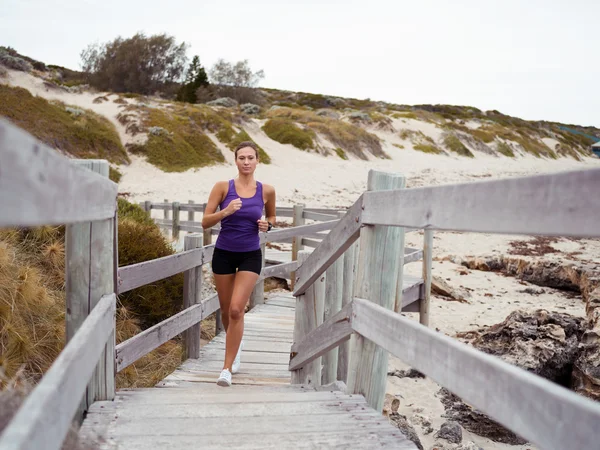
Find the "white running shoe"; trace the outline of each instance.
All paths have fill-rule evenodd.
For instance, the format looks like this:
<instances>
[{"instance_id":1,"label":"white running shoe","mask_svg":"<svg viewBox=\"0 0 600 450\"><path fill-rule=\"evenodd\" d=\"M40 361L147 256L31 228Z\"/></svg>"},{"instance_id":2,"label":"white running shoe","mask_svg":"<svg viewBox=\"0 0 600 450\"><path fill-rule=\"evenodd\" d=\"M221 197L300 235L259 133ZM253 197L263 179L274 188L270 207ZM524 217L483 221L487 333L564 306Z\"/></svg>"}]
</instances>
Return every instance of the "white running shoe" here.
<instances>
[{"instance_id":1,"label":"white running shoe","mask_svg":"<svg viewBox=\"0 0 600 450\"><path fill-rule=\"evenodd\" d=\"M232 376L231 372L227 369L223 369L217 381L217 385L225 387L227 387L231 386L232 382Z\"/></svg>"},{"instance_id":2,"label":"white running shoe","mask_svg":"<svg viewBox=\"0 0 600 450\"><path fill-rule=\"evenodd\" d=\"M231 371L233 374L238 373L240 368L241 362L241 355L243 347L243 339L242 339L236 356L233 362L232 367L232 371Z\"/></svg>"}]
</instances>

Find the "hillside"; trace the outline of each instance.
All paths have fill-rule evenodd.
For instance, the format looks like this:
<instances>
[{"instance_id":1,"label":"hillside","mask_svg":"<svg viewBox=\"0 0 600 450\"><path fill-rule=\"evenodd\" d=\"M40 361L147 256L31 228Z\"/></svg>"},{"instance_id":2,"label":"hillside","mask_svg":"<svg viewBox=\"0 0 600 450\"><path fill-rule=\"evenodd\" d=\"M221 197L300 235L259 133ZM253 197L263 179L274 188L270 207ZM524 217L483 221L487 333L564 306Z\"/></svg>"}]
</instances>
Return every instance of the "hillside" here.
<instances>
[{"instance_id":1,"label":"hillside","mask_svg":"<svg viewBox=\"0 0 600 450\"><path fill-rule=\"evenodd\" d=\"M419 152L449 157L474 158L485 155L503 158L517 158L530 155L544 159L568 158L578 160L592 155L589 148L595 140L600 140L600 129L542 121L534 122L508 116L496 111L483 111L470 107L439 105L403 105L314 94L265 89L256 90L256 104L239 105L230 99L219 99L208 104L188 104L134 94L95 93L82 83L82 74L62 68L25 60L22 70L0 68L0 114L9 118L55 148L76 157L100 157L109 159L115 166L129 163L129 155L141 155L151 164L166 172L175 172L232 162L228 152L239 142L250 137L248 132L254 130L262 136L261 162L269 164L279 144L326 157L365 161L393 159L404 153Z\"/></svg>"}]
</instances>

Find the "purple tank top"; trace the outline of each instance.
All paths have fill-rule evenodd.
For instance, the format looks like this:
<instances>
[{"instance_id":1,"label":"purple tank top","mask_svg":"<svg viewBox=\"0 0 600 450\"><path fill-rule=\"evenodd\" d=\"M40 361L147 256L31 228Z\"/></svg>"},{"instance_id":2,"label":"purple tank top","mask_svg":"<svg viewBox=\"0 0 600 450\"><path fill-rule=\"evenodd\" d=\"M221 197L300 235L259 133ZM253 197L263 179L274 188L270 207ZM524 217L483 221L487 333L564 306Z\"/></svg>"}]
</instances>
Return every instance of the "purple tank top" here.
<instances>
[{"instance_id":1,"label":"purple tank top","mask_svg":"<svg viewBox=\"0 0 600 450\"><path fill-rule=\"evenodd\" d=\"M257 181L257 186L255 195L250 198L243 198L238 195L235 188L234 180L229 180L229 188L226 196L220 205L220 209L224 210L233 199L240 198L242 201L242 207L237 211L231 215L221 220L221 229L214 247L224 250L235 252L243 252L252 251L260 249L260 241L258 233L258 221L262 216L264 205L262 184Z\"/></svg>"}]
</instances>

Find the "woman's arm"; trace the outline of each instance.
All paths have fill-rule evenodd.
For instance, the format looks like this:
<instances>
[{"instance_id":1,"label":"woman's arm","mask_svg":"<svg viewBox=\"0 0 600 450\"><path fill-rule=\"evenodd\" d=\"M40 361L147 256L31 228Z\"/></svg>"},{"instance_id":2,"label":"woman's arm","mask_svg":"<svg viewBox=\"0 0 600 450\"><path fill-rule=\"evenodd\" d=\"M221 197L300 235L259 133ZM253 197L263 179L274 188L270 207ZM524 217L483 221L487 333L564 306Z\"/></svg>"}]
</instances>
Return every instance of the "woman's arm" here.
<instances>
[{"instance_id":1,"label":"woman's arm","mask_svg":"<svg viewBox=\"0 0 600 450\"><path fill-rule=\"evenodd\" d=\"M223 219L232 214L241 208L241 199L232 200L228 206L223 210L216 212L217 207L220 204L227 193L228 183L229 182L224 181L216 183L210 193L208 201L202 219L202 225L203 229L211 228Z\"/></svg>"},{"instance_id":2,"label":"woman's arm","mask_svg":"<svg viewBox=\"0 0 600 450\"><path fill-rule=\"evenodd\" d=\"M259 220L258 223L259 227L259 231L263 232L268 230L268 222L274 225L276 220L276 195L275 190L273 186L263 184L263 190L265 198L265 220Z\"/></svg>"}]
</instances>

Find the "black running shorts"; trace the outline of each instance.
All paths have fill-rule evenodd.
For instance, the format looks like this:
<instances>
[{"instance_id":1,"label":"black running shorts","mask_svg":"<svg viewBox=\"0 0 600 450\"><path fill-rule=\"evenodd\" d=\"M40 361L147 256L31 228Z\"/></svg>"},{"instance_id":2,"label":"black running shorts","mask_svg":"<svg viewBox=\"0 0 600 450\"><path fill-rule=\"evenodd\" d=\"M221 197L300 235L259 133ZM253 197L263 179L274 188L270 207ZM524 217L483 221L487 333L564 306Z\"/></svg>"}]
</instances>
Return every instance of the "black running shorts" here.
<instances>
[{"instance_id":1,"label":"black running shorts","mask_svg":"<svg viewBox=\"0 0 600 450\"><path fill-rule=\"evenodd\" d=\"M221 275L230 274L234 274L238 271L249 271L260 275L262 264L262 253L260 249L246 252L233 252L221 249L215 248L213 253L212 266L213 273Z\"/></svg>"}]
</instances>

